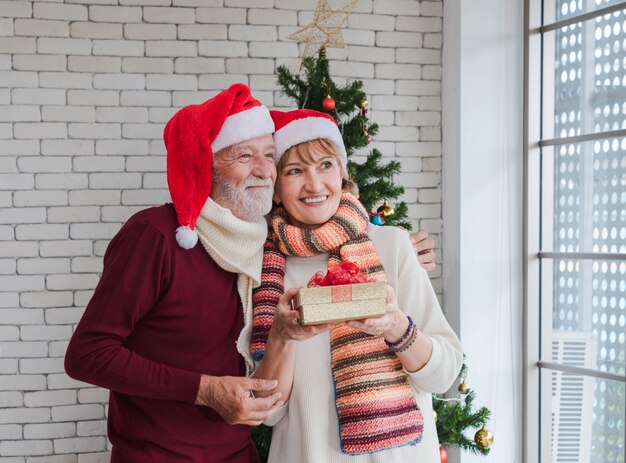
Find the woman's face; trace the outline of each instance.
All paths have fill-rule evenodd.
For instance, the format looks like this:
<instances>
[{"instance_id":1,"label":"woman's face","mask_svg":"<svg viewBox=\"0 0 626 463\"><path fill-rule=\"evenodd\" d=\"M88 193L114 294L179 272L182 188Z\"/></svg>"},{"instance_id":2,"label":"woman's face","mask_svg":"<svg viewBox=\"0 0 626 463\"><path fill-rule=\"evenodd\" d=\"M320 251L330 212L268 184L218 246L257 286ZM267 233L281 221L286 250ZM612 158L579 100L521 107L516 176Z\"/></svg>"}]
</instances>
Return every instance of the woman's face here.
<instances>
[{"instance_id":1,"label":"woman's face","mask_svg":"<svg viewBox=\"0 0 626 463\"><path fill-rule=\"evenodd\" d=\"M279 172L275 187L275 199L284 206L291 219L293 224L305 228L317 228L330 219L337 212L342 192L342 170L339 160L332 154L326 152L317 147L314 147L311 164L303 162L296 155L291 155Z\"/></svg>"}]
</instances>

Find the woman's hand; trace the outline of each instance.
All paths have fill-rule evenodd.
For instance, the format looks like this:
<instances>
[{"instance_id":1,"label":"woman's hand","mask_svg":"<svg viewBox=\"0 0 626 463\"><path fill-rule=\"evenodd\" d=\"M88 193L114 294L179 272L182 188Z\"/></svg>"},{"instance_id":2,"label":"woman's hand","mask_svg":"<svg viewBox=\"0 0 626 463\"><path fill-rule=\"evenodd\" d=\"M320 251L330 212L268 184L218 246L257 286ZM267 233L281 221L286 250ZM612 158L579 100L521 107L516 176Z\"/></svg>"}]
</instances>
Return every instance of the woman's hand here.
<instances>
[{"instance_id":1,"label":"woman's hand","mask_svg":"<svg viewBox=\"0 0 626 463\"><path fill-rule=\"evenodd\" d=\"M392 342L398 341L405 333L409 323L406 315L399 309L393 288L388 283L386 287L387 293L386 305L387 307L387 312L384 316L377 318L371 318L360 320L356 320L345 322L348 326L372 335L383 335L387 341Z\"/></svg>"},{"instance_id":2,"label":"woman's hand","mask_svg":"<svg viewBox=\"0 0 626 463\"><path fill-rule=\"evenodd\" d=\"M323 332L330 330L333 325L327 324L303 326L298 321L298 311L292 309L292 301L300 288L291 288L284 293L279 300L275 312L274 321L269 336L277 338L284 342L291 341L300 341L305 340Z\"/></svg>"},{"instance_id":3,"label":"woman's hand","mask_svg":"<svg viewBox=\"0 0 626 463\"><path fill-rule=\"evenodd\" d=\"M401 340L407 331L409 324L407 316L398 309L394 289L387 284L387 313L383 317L366 319L357 321L349 321L345 323L351 327L373 335L381 335L390 343L395 343ZM410 348L401 352L396 352L405 370L411 372L415 372L421 369L429 360L433 349L431 339L415 327L415 338Z\"/></svg>"}]
</instances>

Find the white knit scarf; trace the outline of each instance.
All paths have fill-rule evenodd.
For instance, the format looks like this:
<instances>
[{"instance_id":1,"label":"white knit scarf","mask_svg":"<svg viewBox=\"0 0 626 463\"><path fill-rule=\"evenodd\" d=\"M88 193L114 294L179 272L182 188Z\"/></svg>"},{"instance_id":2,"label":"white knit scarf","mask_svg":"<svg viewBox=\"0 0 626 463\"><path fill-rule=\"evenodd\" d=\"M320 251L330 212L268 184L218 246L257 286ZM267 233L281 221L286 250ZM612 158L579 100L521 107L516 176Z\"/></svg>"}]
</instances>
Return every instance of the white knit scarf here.
<instances>
[{"instance_id":1,"label":"white knit scarf","mask_svg":"<svg viewBox=\"0 0 626 463\"><path fill-rule=\"evenodd\" d=\"M263 217L253 222L244 221L234 216L230 210L222 207L209 198L201 211L195 228L198 233L200 242L210 256L223 270L238 274L237 287L243 308L244 316L244 326L237 341L238 352L244 357L249 373L254 365L249 352L250 333L252 326L252 288L260 285L264 242L267 236L267 223Z\"/></svg>"}]
</instances>

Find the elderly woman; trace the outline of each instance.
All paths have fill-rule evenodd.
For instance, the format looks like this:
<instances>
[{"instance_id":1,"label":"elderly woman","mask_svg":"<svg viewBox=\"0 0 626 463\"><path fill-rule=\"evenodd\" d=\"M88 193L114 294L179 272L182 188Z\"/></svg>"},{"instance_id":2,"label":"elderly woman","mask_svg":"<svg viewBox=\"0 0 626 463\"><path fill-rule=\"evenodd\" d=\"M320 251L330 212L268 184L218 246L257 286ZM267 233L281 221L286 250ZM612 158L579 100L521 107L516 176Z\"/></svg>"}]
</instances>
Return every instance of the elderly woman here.
<instances>
[{"instance_id":1,"label":"elderly woman","mask_svg":"<svg viewBox=\"0 0 626 463\"><path fill-rule=\"evenodd\" d=\"M446 391L460 372L462 355L460 343L444 317L426 272L420 267L406 231L396 228L370 225L367 213L355 195L355 187L346 175L346 151L338 128L331 116L311 110L297 110L289 112L274 111L277 175L274 199L279 206L272 212L270 234L265 246L261 286L254 292L254 317L251 350L257 360L256 377L279 380L275 392L281 392L286 404L265 423L274 427L269 462L323 463L328 462L439 462L438 443L431 402L431 393ZM343 261L355 262L373 280L387 282L386 316L331 325L301 326L291 303L299 287L305 286L313 275Z\"/></svg>"}]
</instances>

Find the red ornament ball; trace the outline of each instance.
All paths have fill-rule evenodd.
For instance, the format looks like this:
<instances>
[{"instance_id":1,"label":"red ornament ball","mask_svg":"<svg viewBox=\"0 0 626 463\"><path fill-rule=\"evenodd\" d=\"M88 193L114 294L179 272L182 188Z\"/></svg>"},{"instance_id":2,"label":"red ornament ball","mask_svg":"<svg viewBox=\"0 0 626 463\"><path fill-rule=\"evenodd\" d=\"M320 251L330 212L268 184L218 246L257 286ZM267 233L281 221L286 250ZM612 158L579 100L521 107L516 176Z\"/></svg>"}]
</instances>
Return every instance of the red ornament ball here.
<instances>
[{"instance_id":1,"label":"red ornament ball","mask_svg":"<svg viewBox=\"0 0 626 463\"><path fill-rule=\"evenodd\" d=\"M371 136L368 135L367 139L367 143L370 144L372 139Z\"/></svg>"},{"instance_id":2,"label":"red ornament ball","mask_svg":"<svg viewBox=\"0 0 626 463\"><path fill-rule=\"evenodd\" d=\"M448 459L448 454L446 450L446 449L441 446L440 447L440 457L441 463L447 463Z\"/></svg>"},{"instance_id":3,"label":"red ornament ball","mask_svg":"<svg viewBox=\"0 0 626 463\"><path fill-rule=\"evenodd\" d=\"M330 111L334 110L335 108L335 100L329 96L328 96L323 100L322 105L322 106L325 110Z\"/></svg>"}]
</instances>

